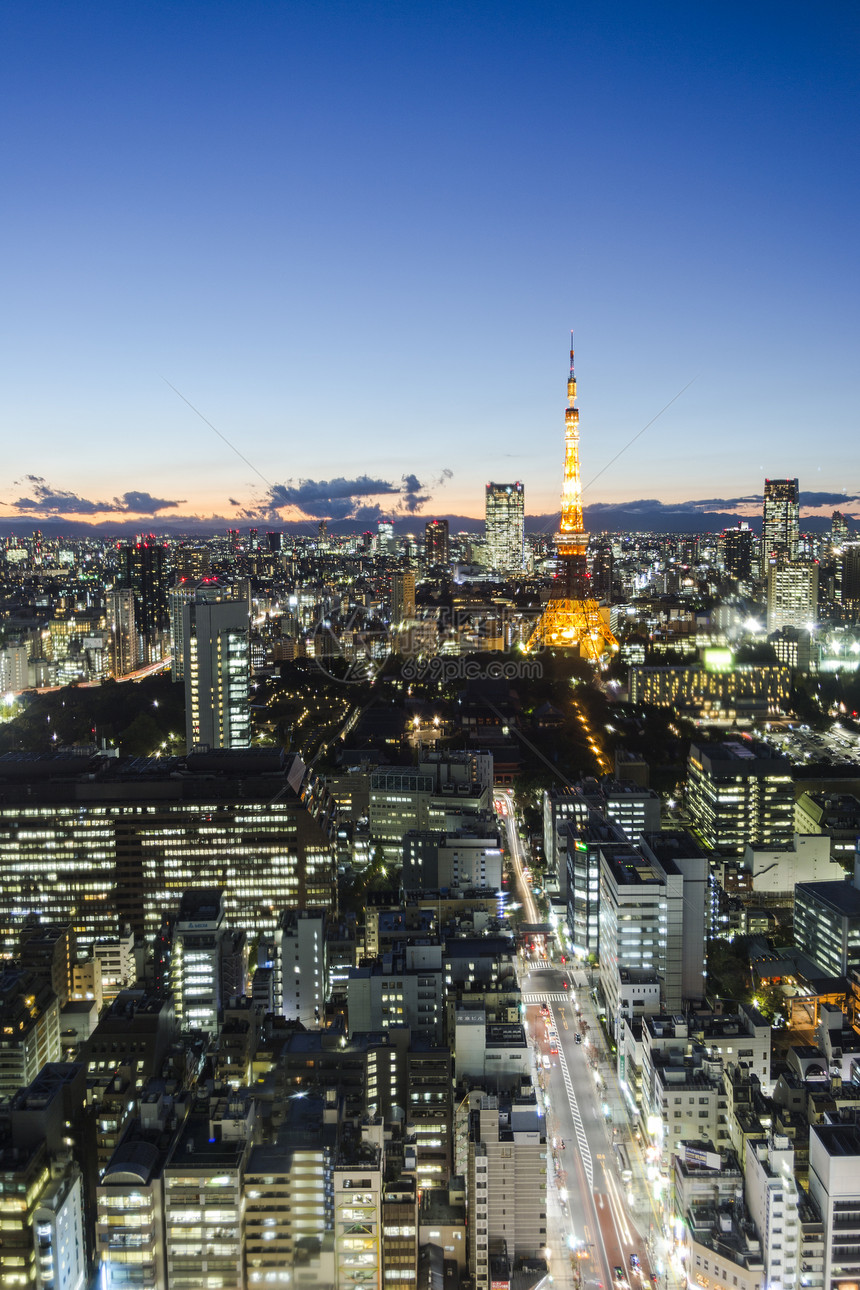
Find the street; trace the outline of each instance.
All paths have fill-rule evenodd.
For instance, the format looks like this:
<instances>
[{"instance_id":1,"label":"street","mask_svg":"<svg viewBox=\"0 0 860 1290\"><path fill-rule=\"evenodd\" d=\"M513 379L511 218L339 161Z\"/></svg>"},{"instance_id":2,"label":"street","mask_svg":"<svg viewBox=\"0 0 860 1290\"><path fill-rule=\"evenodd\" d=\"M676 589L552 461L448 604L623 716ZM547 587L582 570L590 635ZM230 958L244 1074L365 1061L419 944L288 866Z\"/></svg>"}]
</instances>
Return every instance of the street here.
<instances>
[{"instance_id":1,"label":"street","mask_svg":"<svg viewBox=\"0 0 860 1290\"><path fill-rule=\"evenodd\" d=\"M586 974L581 968L539 957L528 957L520 956L520 980L526 1033L531 1049L531 1071L547 1116L547 1240L553 1284L573 1290L651 1290L652 1272L648 1237L661 1226L646 1182L644 1158L634 1137L593 1004ZM539 922L534 898L522 872L528 861L517 826L511 794L495 794L507 830L509 851L526 922Z\"/></svg>"},{"instance_id":2,"label":"street","mask_svg":"<svg viewBox=\"0 0 860 1290\"><path fill-rule=\"evenodd\" d=\"M527 1035L532 1046L533 1070L547 1114L548 1159L547 1192L548 1240L554 1284L572 1287L594 1285L607 1288L622 1285L614 1270L620 1269L632 1290L649 1279L650 1269L646 1246L651 1214L643 1193L644 1180L622 1183L620 1158L613 1142L613 1128L619 1129L619 1142L629 1142L629 1130L617 1088L609 1093L606 1083L609 1072L592 1041L598 1028L583 973L576 974L573 982L566 969L529 959L521 976ZM640 1259L641 1273L632 1274L631 1254ZM549 1017L541 1016L541 1004L547 1005ZM578 987L565 990L564 980Z\"/></svg>"}]
</instances>

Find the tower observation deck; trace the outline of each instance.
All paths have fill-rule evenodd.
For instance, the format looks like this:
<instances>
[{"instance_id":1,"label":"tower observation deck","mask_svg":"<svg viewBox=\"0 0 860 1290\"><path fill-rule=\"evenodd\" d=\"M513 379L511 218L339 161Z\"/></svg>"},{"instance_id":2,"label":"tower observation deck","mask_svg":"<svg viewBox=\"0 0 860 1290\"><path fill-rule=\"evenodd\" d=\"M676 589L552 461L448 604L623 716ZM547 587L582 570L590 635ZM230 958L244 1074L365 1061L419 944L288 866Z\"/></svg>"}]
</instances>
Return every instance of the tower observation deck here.
<instances>
[{"instance_id":1,"label":"tower observation deck","mask_svg":"<svg viewBox=\"0 0 860 1290\"><path fill-rule=\"evenodd\" d=\"M527 646L529 651L541 646L556 648L578 648L582 656L596 662L605 650L616 650L619 646L609 627L608 614L594 598L587 566L588 535L585 531L582 504L582 488L579 457L579 411L576 405L577 390L575 374L573 340L571 335L568 405L565 414L565 455L560 528L555 536L559 569L549 600Z\"/></svg>"}]
</instances>

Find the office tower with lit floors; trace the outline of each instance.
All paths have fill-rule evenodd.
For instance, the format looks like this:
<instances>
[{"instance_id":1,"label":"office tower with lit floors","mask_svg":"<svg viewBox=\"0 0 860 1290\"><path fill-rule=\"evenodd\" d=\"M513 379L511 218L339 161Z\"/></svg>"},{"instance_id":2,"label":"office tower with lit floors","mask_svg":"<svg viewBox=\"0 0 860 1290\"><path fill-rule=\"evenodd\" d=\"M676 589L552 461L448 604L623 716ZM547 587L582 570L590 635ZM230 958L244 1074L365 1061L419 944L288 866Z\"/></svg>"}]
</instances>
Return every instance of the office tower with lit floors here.
<instances>
[{"instance_id":1,"label":"office tower with lit floors","mask_svg":"<svg viewBox=\"0 0 860 1290\"><path fill-rule=\"evenodd\" d=\"M741 582L752 578L754 553L754 534L746 523L742 522L735 528L723 530L721 541L723 565L727 574Z\"/></svg>"},{"instance_id":2,"label":"office tower with lit floors","mask_svg":"<svg viewBox=\"0 0 860 1290\"><path fill-rule=\"evenodd\" d=\"M232 592L216 583L205 583L197 588L192 599L183 606L182 631L184 656L183 665L186 701L186 731L188 752L200 744L212 748L245 748L250 746L250 676L249 609L247 600L230 598Z\"/></svg>"},{"instance_id":3,"label":"office tower with lit floors","mask_svg":"<svg viewBox=\"0 0 860 1290\"><path fill-rule=\"evenodd\" d=\"M183 1028L217 1033L219 1013L231 996L244 993L246 983L243 979L244 937L230 932L226 918L226 892L222 889L197 887L185 891L181 898L175 927L171 958L171 984L177 1020Z\"/></svg>"},{"instance_id":4,"label":"office tower with lit floors","mask_svg":"<svg viewBox=\"0 0 860 1290\"><path fill-rule=\"evenodd\" d=\"M816 624L818 616L819 572L818 562L813 560L780 560L767 566L767 631L771 633L789 627L809 631Z\"/></svg>"},{"instance_id":5,"label":"office tower with lit floors","mask_svg":"<svg viewBox=\"0 0 860 1290\"><path fill-rule=\"evenodd\" d=\"M428 567L448 565L449 560L449 525L447 520L431 520L425 526L425 562Z\"/></svg>"},{"instance_id":6,"label":"office tower with lit floors","mask_svg":"<svg viewBox=\"0 0 860 1290\"><path fill-rule=\"evenodd\" d=\"M521 482L499 484L490 482L485 487L485 517L487 556L489 567L496 572L507 574L521 572L524 564L524 488Z\"/></svg>"},{"instance_id":7,"label":"office tower with lit floors","mask_svg":"<svg viewBox=\"0 0 860 1290\"><path fill-rule=\"evenodd\" d=\"M799 531L799 484L797 479L766 479L764 485L762 537L762 562L764 570L768 563L780 559L792 559L796 556Z\"/></svg>"},{"instance_id":8,"label":"office tower with lit floors","mask_svg":"<svg viewBox=\"0 0 860 1290\"><path fill-rule=\"evenodd\" d=\"M380 518L377 522L377 554L381 556L384 555L393 555L395 551L394 522L389 518Z\"/></svg>"},{"instance_id":9,"label":"office tower with lit floors","mask_svg":"<svg viewBox=\"0 0 860 1290\"><path fill-rule=\"evenodd\" d=\"M125 676L134 671L137 664L138 640L135 617L135 607L134 594L130 589L120 589L106 593L106 614L109 637L109 652L111 675L116 678Z\"/></svg>"},{"instance_id":10,"label":"office tower with lit floors","mask_svg":"<svg viewBox=\"0 0 860 1290\"><path fill-rule=\"evenodd\" d=\"M416 610L415 587L415 574L408 570L391 574L391 622L393 626L415 617Z\"/></svg>"},{"instance_id":11,"label":"office tower with lit floors","mask_svg":"<svg viewBox=\"0 0 860 1290\"><path fill-rule=\"evenodd\" d=\"M687 803L693 827L708 847L726 854L743 854L747 844L763 847L783 847L791 844L794 832L794 790L791 761L765 743L736 738L717 743L693 742L689 750L687 780Z\"/></svg>"},{"instance_id":12,"label":"office tower with lit floors","mask_svg":"<svg viewBox=\"0 0 860 1290\"><path fill-rule=\"evenodd\" d=\"M156 662L161 658L165 635L168 629L168 614L167 597L169 582L166 548L151 535L145 539L122 549L122 586L134 593L136 625L140 640L140 663Z\"/></svg>"}]
</instances>

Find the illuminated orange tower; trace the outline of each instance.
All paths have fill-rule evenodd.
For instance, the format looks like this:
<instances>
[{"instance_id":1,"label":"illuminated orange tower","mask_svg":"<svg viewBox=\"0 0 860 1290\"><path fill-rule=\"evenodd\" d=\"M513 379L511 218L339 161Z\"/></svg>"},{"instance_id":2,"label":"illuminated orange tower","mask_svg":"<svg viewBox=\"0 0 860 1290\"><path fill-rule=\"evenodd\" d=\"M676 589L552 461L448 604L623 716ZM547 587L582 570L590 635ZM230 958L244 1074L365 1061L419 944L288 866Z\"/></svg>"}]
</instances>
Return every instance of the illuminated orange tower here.
<instances>
[{"instance_id":1,"label":"illuminated orange tower","mask_svg":"<svg viewBox=\"0 0 860 1290\"><path fill-rule=\"evenodd\" d=\"M582 656L596 662L606 649L616 650L619 646L608 625L608 616L593 598L587 566L588 537L584 527L579 451L579 411L576 405L576 382L574 364L573 336L571 332L570 367L568 383L568 406L565 412L565 456L560 527L555 539L560 569L549 600L528 644L530 650L540 645L558 648L578 648Z\"/></svg>"}]
</instances>

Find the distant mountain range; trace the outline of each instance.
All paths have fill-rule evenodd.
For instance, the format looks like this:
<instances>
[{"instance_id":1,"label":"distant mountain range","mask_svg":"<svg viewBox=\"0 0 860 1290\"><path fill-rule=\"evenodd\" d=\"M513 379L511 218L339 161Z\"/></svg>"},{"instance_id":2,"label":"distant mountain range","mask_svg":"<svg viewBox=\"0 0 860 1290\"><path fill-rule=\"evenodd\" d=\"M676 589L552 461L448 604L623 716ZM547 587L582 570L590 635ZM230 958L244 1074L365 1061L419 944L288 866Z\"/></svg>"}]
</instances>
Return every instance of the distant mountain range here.
<instances>
[{"instance_id":1,"label":"distant mountain range","mask_svg":"<svg viewBox=\"0 0 860 1290\"><path fill-rule=\"evenodd\" d=\"M79 540L89 537L126 539L140 533L153 532L161 536L200 538L224 534L228 528L237 528L245 534L249 527L257 527L262 536L269 528L296 536L314 536L317 532L317 521L257 522L203 519L159 516L149 520L125 520L111 524L94 525L78 520L47 519L39 520L0 520L0 536L29 536L37 528L48 538L66 537ZM588 532L635 532L690 533L719 532L745 519L756 534L761 532L761 515L745 516L726 511L709 511L683 504L668 505L655 500L622 504L601 503L585 508L585 524ZM447 519L452 533L461 532L484 533L484 520L469 516L427 513L393 517L396 533L422 533L425 524L432 519ZM526 515L525 530L531 534L555 532L560 516L556 514ZM829 531L831 524L829 517L801 514L801 528L803 532L820 533ZM360 532L376 527L349 519L329 522L329 531L336 534ZM859 525L849 516L849 527L856 533Z\"/></svg>"}]
</instances>

